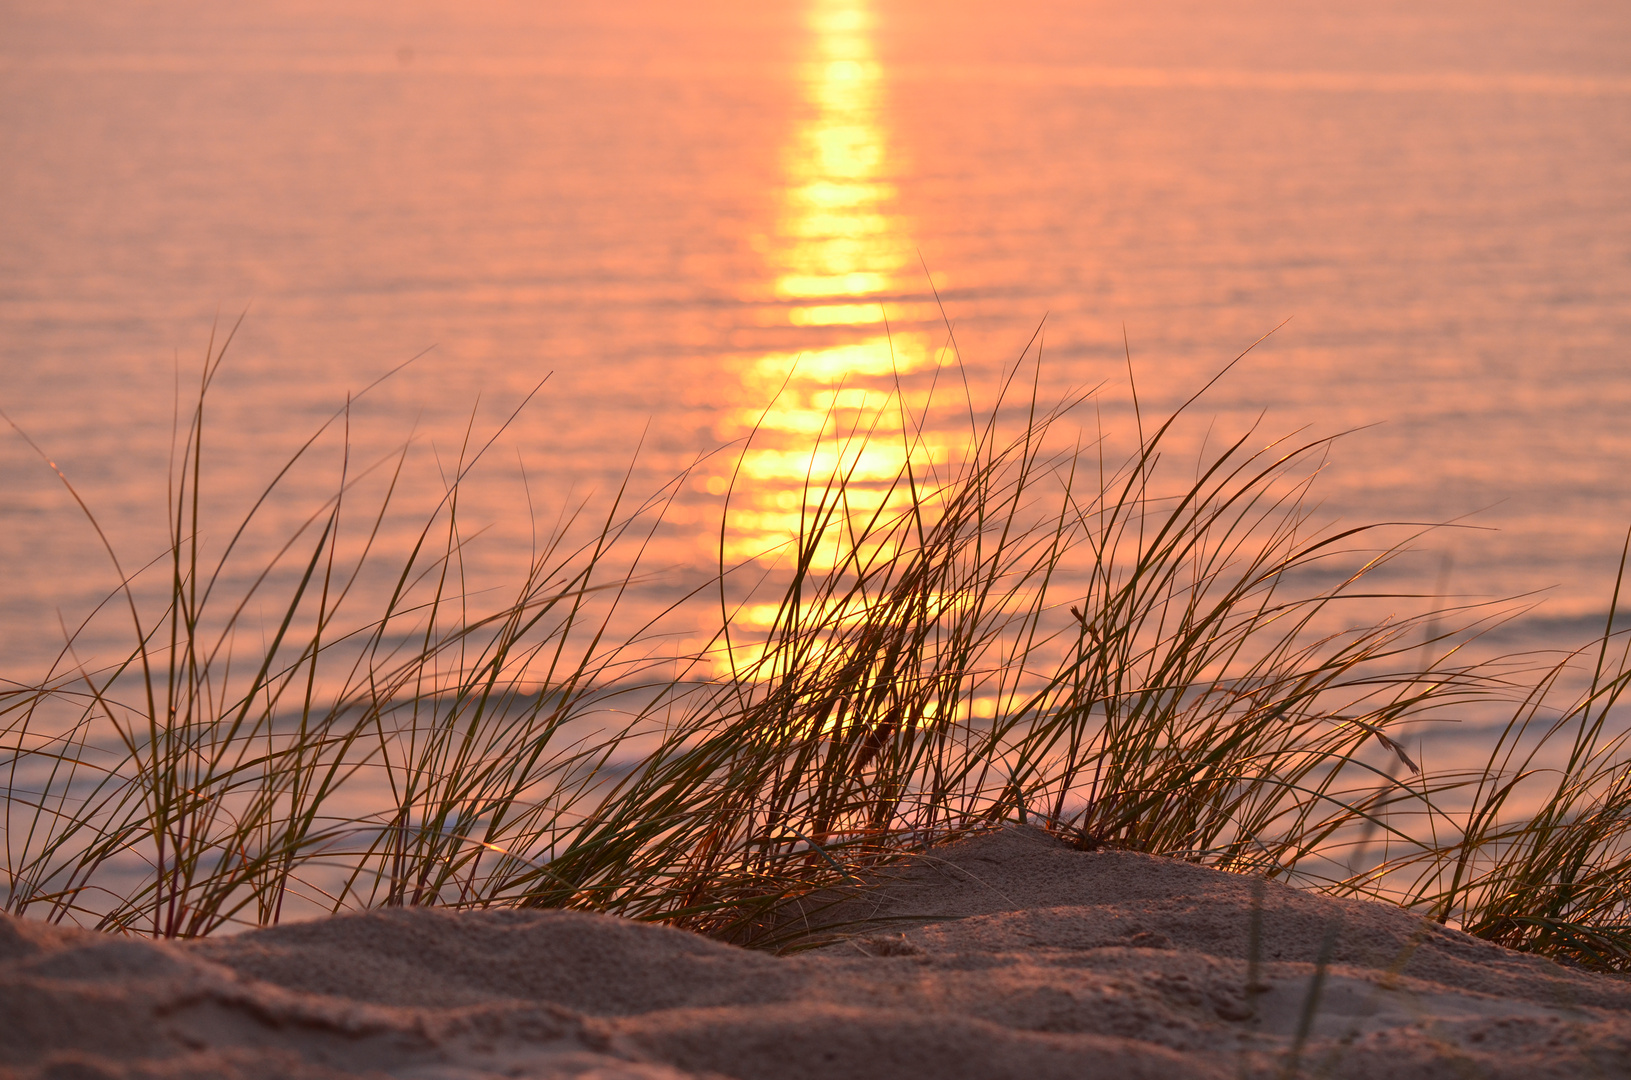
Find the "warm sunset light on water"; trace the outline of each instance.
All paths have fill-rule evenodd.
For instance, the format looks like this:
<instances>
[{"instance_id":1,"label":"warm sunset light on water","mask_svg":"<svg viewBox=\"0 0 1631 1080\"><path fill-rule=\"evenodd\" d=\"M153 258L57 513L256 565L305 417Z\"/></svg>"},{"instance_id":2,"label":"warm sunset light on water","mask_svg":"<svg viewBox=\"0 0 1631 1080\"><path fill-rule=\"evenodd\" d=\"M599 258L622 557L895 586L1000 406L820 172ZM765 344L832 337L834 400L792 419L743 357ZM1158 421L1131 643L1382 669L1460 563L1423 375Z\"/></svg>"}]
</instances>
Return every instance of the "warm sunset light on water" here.
<instances>
[{"instance_id":1,"label":"warm sunset light on water","mask_svg":"<svg viewBox=\"0 0 1631 1080\"><path fill-rule=\"evenodd\" d=\"M847 329L855 339L791 355L777 353L749 361L743 385L770 400L767 407L746 406L719 425L723 439L753 437L741 459L738 491L723 543L726 560L790 558L789 544L819 505L839 497L845 513L875 513L886 496L879 486L898 478L909 452L928 463L931 443L907 436L897 381L936 362L924 333L885 333L890 302L908 287L905 276L912 271L911 222L899 212L885 113L882 72L871 43L874 15L865 0L818 0L810 10L811 59L802 67L810 118L800 125L785 153L785 211L767 252L777 298L801 303L783 308L792 325ZM817 555L817 566L831 566L841 528ZM727 482L715 476L708 490L724 492Z\"/></svg>"},{"instance_id":2,"label":"warm sunset light on water","mask_svg":"<svg viewBox=\"0 0 1631 1080\"><path fill-rule=\"evenodd\" d=\"M830 0L814 5L810 19L815 45L805 76L815 117L800 129L787 157L787 216L780 232L791 244L774 260L786 269L776 282L776 294L790 299L847 301L828 306L801 309L794 317L796 323L877 322L861 305L854 300L891 291L908 260L910 226L895 210L896 191L884 166L890 151L881 119L882 74L871 45L872 15L868 3Z\"/></svg>"},{"instance_id":3,"label":"warm sunset light on water","mask_svg":"<svg viewBox=\"0 0 1631 1080\"><path fill-rule=\"evenodd\" d=\"M1149 414L1174 406L1253 339L1293 320L1199 403L1185 454L1214 433L1345 432L1319 485L1320 511L1335 521L1464 519L1479 527L1425 535L1420 558L1398 564L1399 588L1431 592L1448 557L1450 590L1485 596L1552 590L1525 640L1571 643L1595 623L1631 504L1622 484L1631 302L1631 82L1623 5L1325 6L879 0L562 4L275 0L249 9L187 0L141 9L69 0L7 9L0 42L0 405L66 470L134 566L160 549L177 363L185 386L215 322L250 310L217 386L208 488L229 518L315 426L383 372L431 350L354 407L355 460L372 460L411 436L426 454L411 490L436 493L468 430L488 431L546 375L549 382L485 460L461 504L482 536L464 552L471 581L502 581L561 512L619 490L652 492L712 452L683 483L626 610L656 611L727 558L768 570L839 473L848 516L879 506L901 463L958 461L968 437L964 392L983 402L1045 318L1039 399L1103 385L1079 423L1086 444L1136 430L1125 387L1128 344ZM25 443L0 439L0 651L41 661L117 581L94 535ZM279 529L331 494L335 475L316 467L293 478ZM413 534L398 522L384 540L405 549Z\"/></svg>"}]
</instances>

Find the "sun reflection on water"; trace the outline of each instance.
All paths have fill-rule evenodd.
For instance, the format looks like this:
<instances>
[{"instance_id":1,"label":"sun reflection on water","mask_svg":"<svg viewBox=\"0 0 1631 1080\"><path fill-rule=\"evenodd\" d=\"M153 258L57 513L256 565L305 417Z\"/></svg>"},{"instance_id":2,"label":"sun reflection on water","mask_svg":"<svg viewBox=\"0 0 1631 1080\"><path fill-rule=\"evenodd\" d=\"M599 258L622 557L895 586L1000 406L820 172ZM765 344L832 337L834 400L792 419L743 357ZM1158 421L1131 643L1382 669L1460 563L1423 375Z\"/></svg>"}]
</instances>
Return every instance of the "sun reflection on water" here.
<instances>
[{"instance_id":1,"label":"sun reflection on water","mask_svg":"<svg viewBox=\"0 0 1631 1080\"><path fill-rule=\"evenodd\" d=\"M817 0L810 17L815 56L806 68L807 99L815 114L802 127L787 154L786 214L782 224L776 294L792 300L845 300L832 311L813 310L815 324L846 322L845 309L856 307L853 299L890 291L911 254L903 240L904 228L893 210L897 191L889 180L887 140L880 121L881 67L873 57L870 33L873 18L865 3L857 0ZM822 322L822 314L835 314L834 321Z\"/></svg>"},{"instance_id":2,"label":"sun reflection on water","mask_svg":"<svg viewBox=\"0 0 1631 1080\"><path fill-rule=\"evenodd\" d=\"M807 349L748 358L741 373L747 406L724 415L717 434L727 440L752 436L742 454L723 543L728 562L782 557L812 505L834 498L834 477L843 476L843 515L870 514L899 496L887 491L909 458L926 465L947 457L944 444L916 430L911 417L923 409L928 391L902 381L937 364L932 340L924 332L892 330L915 263L909 223L897 206L896 168L883 121L883 71L872 51L873 14L865 0L816 0L810 12L811 58L803 70L807 116L786 148L782 212L767 256L779 312L789 325L820 334ZM817 556L816 569L832 565L839 549L832 544ZM715 477L709 488L724 491L725 478Z\"/></svg>"}]
</instances>

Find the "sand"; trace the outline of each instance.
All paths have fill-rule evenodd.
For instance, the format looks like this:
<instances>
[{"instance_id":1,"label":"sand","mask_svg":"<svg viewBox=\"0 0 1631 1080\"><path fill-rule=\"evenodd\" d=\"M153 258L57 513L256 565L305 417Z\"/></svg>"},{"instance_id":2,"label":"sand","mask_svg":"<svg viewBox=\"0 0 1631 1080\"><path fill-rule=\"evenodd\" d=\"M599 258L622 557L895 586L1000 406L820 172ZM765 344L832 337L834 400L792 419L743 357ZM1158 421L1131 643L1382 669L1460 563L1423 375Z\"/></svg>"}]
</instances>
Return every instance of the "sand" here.
<instances>
[{"instance_id":1,"label":"sand","mask_svg":"<svg viewBox=\"0 0 1631 1080\"><path fill-rule=\"evenodd\" d=\"M1383 905L1335 899L1261 883L1261 962L1254 990L1247 989L1254 882L1190 864L1126 852L1078 852L1033 829L1011 828L953 844L808 917L829 924L832 944L784 958L736 948L672 929L575 912L394 910L339 917L202 942L162 943L0 920L0 1076L76 1080L103 1077L344 1077L821 1078L903 1077L1158 1080L1186 1077L1631 1077L1631 980L1585 973L1491 945ZM1316 960L1329 958L1315 997Z\"/></svg>"}]
</instances>

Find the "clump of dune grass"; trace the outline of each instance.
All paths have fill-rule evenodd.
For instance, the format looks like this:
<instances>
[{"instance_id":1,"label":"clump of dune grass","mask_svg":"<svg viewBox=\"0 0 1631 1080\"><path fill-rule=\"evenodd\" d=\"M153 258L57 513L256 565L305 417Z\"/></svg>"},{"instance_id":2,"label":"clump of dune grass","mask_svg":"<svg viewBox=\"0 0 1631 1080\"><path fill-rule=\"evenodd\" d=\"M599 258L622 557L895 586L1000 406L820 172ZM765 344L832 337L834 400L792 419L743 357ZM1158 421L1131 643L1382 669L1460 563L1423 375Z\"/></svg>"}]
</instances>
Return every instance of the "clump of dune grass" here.
<instances>
[{"instance_id":1,"label":"clump of dune grass","mask_svg":"<svg viewBox=\"0 0 1631 1080\"><path fill-rule=\"evenodd\" d=\"M859 864L1001 821L1033 822L1087 848L1109 845L1191 858L1227 868L1288 876L1328 838L1369 818L1379 782L1392 790L1384 760L1408 759L1387 731L1484 688L1475 671L1413 668L1423 621L1411 618L1338 630L1315 629L1390 552L1373 553L1341 572L1364 528L1325 533L1310 527L1304 496L1325 443L1253 445L1250 431L1175 479L1162 474L1160 457L1176 415L1154 428L1119 469L1077 450L1050 454L1047 437L1066 409L1040 410L1030 401L1005 439L996 409L971 433L969 454L949 472L919 476L909 465L896 480L905 509L855 512L842 468L807 485L803 525L767 638L700 706L725 735L722 813L703 844L705 896L740 888L747 873L777 895L789 864L818 869ZM1300 574L1329 584L1300 594L1285 583ZM818 572L816 553L839 553Z\"/></svg>"},{"instance_id":2,"label":"clump of dune grass","mask_svg":"<svg viewBox=\"0 0 1631 1080\"><path fill-rule=\"evenodd\" d=\"M964 453L947 461L919 453L928 421L894 398L903 464L891 483L859 482L856 464L880 429L851 427L831 471L808 477L797 535L745 593L745 567L726 567L677 614L716 613L707 644L679 657L652 651L648 623L618 638L611 630L674 486L634 502L621 490L596 521L570 519L544 539L504 601L465 592L460 490L492 441L467 443L407 554L388 562L379 544L409 450L357 471L384 477L385 494L362 509L348 450L333 493L266 563L240 571L239 543L320 431L280 469L216 555L204 553L207 403L226 349L211 347L170 482L168 551L141 575L128 573L110 541L131 648L112 668L78 667L71 641L53 672L0 698L0 769L6 773L3 905L9 912L157 936L194 936L311 913L397 905L574 907L663 921L766 946L788 944L776 906L957 834L1006 821L1033 822L1082 847L1121 846L1272 876L1317 879L1344 837L1381 830L1404 851L1384 872L1417 874L1407 899L1503 943L1610 965L1626 955L1618 891L1627 785L1605 717L1627 680L1623 659L1552 732L1575 725L1576 752L1547 814L1515 825L1500 814L1514 763L1493 758L1463 827L1421 838L1400 825L1400 806L1443 827L1440 798L1467 778L1418 776L1397 730L1497 686L1481 669L1420 661L1432 611L1369 623L1344 613L1374 609L1367 575L1398 552L1366 528L1318 529L1307 494L1329 443L1262 440L1253 430L1178 464L1169 444L1185 406L1145 430L1126 458L1065 431L1081 398L1045 406L1013 367L982 419L971 410ZM353 612L370 573L389 575L381 607ZM749 631L736 615L767 592L771 620ZM274 610L263 638L246 633L251 611ZM165 576L158 601L137 583Z\"/></svg>"},{"instance_id":3,"label":"clump of dune grass","mask_svg":"<svg viewBox=\"0 0 1631 1080\"><path fill-rule=\"evenodd\" d=\"M1615 709L1631 683L1631 640L1615 623L1631 545L1629 538L1614 584L1605 628L1599 640L1546 667L1523 696L1493 743L1481 769L1440 774L1420 796L1441 839L1409 848L1347 883L1358 890L1374 880L1388 882L1390 897L1487 940L1599 970L1631 971L1631 732L1615 721ZM1549 705L1570 672L1581 661L1589 664L1589 682L1560 709ZM1466 805L1453 811L1444 806L1454 798Z\"/></svg>"},{"instance_id":4,"label":"clump of dune grass","mask_svg":"<svg viewBox=\"0 0 1631 1080\"><path fill-rule=\"evenodd\" d=\"M473 617L460 593L458 487L482 454L467 446L444 493L394 577L383 610L351 619L346 602L368 565L402 468L405 451L392 460L385 498L364 513L350 564L337 553L353 481L343 460L338 489L237 595L222 594L238 546L280 483L322 432L313 435L230 531L231 539L212 565L200 561L206 405L227 345L209 355L170 484L168 552L150 572L168 576L161 605L145 605L106 537L103 541L124 583L113 601L126 609L133 649L110 670L75 669L71 639L57 669L37 685L5 695L5 902L8 910L158 936L197 936L234 924L276 923L293 894L305 909L489 901L513 872L566 835L584 834L578 803L601 787L596 772L628 731L561 732L606 691L622 655L596 649L604 624L586 616L586 600L628 579L600 580L603 558L644 515L613 516L586 546L567 548L563 533L546 540L509 603ZM246 658L242 630L249 612L271 600L270 632ZM338 804L364 782L389 800L362 813ZM112 755L98 754L95 739L111 731L118 741ZM106 882L129 880L134 863L139 886L112 891Z\"/></svg>"}]
</instances>

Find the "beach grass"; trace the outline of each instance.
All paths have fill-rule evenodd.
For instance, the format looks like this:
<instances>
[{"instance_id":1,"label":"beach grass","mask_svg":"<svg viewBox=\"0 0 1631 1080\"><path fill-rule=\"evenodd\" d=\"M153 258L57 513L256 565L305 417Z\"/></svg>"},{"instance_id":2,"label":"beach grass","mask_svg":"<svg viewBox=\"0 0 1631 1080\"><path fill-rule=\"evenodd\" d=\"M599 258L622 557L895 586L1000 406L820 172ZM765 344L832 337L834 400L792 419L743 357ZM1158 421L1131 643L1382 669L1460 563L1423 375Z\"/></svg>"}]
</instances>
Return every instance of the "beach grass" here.
<instances>
[{"instance_id":1,"label":"beach grass","mask_svg":"<svg viewBox=\"0 0 1631 1080\"><path fill-rule=\"evenodd\" d=\"M1593 675L1579 700L1553 708L1567 664L1548 669L1515 696L1513 718L1479 772L1424 772L1405 750L1401 729L1513 691L1510 670L1460 661L1455 648L1486 616L1384 595L1369 584L1409 542L1380 526L1318 528L1309 494L1330 441L1273 441L1253 429L1179 463L1172 431L1201 396L1139 428L1130 454L1068 431L1081 397L1045 404L1015 364L996 398L970 414L962 455L947 461L920 453L929 420L892 398L898 431L852 423L830 468L806 477L797 532L774 556L732 567L629 631L622 617L675 484L646 497L619 490L597 518L570 517L543 539L502 602L465 589L460 491L499 432L466 442L405 557L380 553L410 449L356 471L343 450L335 490L264 562L242 573L238 545L322 430L280 467L219 552L207 552L208 406L230 339L208 353L171 473L163 558L132 572L107 536L130 647L116 665L81 666L72 634L53 670L0 690L0 766L6 785L0 898L9 913L160 937L195 937L312 914L399 905L569 907L661 921L766 948L797 944L777 908L950 838L1010 821L1037 825L1084 849L1121 847L1393 901L1503 944L1606 970L1631 967L1631 791L1625 733L1614 711L1631 673L1612 615L1588 657ZM677 653L653 648L653 626L677 611L714 613L699 646ZM902 440L892 483L860 482L865 449L884 437ZM384 483L380 497L357 508L362 472ZM774 614L749 628L740 617L749 603ZM1380 599L1400 611L1367 622Z\"/></svg>"}]
</instances>

